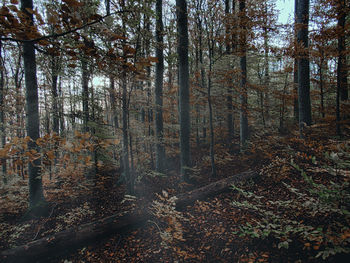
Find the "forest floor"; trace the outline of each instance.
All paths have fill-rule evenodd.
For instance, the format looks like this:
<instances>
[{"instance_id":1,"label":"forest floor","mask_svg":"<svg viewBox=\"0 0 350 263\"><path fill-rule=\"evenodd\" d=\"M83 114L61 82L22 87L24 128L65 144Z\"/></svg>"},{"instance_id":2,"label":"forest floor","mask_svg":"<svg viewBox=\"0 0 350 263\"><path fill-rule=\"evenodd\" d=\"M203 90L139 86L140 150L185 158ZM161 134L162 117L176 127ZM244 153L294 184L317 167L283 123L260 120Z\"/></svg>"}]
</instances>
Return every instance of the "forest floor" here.
<instances>
[{"instance_id":1,"label":"forest floor","mask_svg":"<svg viewBox=\"0 0 350 263\"><path fill-rule=\"evenodd\" d=\"M24 221L20 220L27 208L27 180L17 179L9 185L0 187L0 251L23 244L50 235L68 228L90 222L117 213L122 214L132 209L139 209L156 199L153 208L167 211L161 216L155 216L142 226L119 235L114 235L90 245L71 252L60 258L44 260L44 262L242 262L319 262L323 260L330 262L343 262L349 256L350 242L350 190L349 186L350 174L350 138L340 139L329 133L334 127L320 126L309 130L305 140L298 139L298 134L281 135L265 132L252 137L245 153L230 154L221 146L217 145L216 150L217 178L210 178L210 162L206 147L193 150L193 160L196 165L193 171L195 184L182 183L175 160L174 169L169 169L165 176L153 175L144 175L136 187L139 197L125 196L125 186L115 184L118 174L117 170L110 168L102 168L95 183L74 176L74 171L64 179L55 177L50 180L44 177L45 196L52 206L48 217ZM169 198L178 194L247 170L256 170L259 174L258 179L240 184L228 192L203 201L198 201L180 212L174 210Z\"/></svg>"}]
</instances>

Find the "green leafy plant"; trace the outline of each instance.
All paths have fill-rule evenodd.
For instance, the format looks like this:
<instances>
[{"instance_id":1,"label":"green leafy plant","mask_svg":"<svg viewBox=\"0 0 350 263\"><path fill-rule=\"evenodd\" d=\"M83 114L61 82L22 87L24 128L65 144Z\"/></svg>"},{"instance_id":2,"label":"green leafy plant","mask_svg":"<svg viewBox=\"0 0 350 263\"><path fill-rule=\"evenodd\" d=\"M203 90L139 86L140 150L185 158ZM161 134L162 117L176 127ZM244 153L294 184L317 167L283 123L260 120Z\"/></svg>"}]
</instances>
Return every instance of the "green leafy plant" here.
<instances>
[{"instance_id":1,"label":"green leafy plant","mask_svg":"<svg viewBox=\"0 0 350 263\"><path fill-rule=\"evenodd\" d=\"M349 203L350 199L349 184L346 182L339 184L332 182L328 185L316 183L311 176L307 175L305 171L292 161L291 164L301 175L307 185L306 189L299 189L283 182L285 189L294 197L287 200L278 200L276 201L268 200L263 196L259 196L252 192L247 191L236 186L232 186L233 190L238 192L246 200L240 201L233 201L232 205L241 209L247 210L255 215L253 220L240 227L236 233L240 236L249 236L255 239L268 239L277 244L277 249L288 249L293 242L298 242L303 244L303 249L319 251L315 254L315 258L319 258L326 259L330 256L340 253L350 253L350 230L349 226L350 220Z\"/></svg>"}]
</instances>

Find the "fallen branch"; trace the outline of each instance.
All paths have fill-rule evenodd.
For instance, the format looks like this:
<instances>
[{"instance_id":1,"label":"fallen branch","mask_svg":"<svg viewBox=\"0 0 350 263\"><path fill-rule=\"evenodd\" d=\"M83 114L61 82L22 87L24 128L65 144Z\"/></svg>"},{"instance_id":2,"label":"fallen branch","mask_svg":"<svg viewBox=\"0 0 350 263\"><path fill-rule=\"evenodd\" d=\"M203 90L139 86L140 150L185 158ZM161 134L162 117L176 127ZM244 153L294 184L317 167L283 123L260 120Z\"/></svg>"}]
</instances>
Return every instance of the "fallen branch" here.
<instances>
[{"instance_id":1,"label":"fallen branch","mask_svg":"<svg viewBox=\"0 0 350 263\"><path fill-rule=\"evenodd\" d=\"M0 252L0 262L33 262L42 261L47 262L46 257L57 256L60 251L65 251L80 247L87 244L95 242L100 239L105 238L116 233L120 234L124 232L139 226L147 222L152 217L150 212L147 207L146 209L134 211L122 216L118 215L114 215L86 224L68 229L47 237L30 242L24 245ZM229 190L232 184L237 182L246 180L257 176L257 172L244 172L216 182L212 183L208 185L177 196L176 207L179 211L197 200L202 200L206 198Z\"/></svg>"}]
</instances>

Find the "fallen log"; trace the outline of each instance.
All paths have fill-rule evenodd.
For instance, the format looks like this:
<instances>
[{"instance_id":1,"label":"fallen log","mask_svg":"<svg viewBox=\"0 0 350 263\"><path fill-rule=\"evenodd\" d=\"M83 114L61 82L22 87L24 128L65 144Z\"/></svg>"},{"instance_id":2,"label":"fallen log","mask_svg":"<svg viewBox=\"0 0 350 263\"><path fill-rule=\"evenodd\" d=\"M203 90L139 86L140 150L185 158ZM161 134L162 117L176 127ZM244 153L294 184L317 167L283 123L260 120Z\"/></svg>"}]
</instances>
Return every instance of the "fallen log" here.
<instances>
[{"instance_id":1,"label":"fallen log","mask_svg":"<svg viewBox=\"0 0 350 263\"><path fill-rule=\"evenodd\" d=\"M191 204L197 200L202 200L208 197L214 196L221 193L225 192L229 190L232 184L250 179L256 177L257 173L253 171L249 171L238 174L232 176L212 183L200 188L198 188L188 192L177 195L176 208L178 210L180 210Z\"/></svg>"},{"instance_id":2,"label":"fallen log","mask_svg":"<svg viewBox=\"0 0 350 263\"><path fill-rule=\"evenodd\" d=\"M58 256L58 253L80 247L117 233L122 233L146 223L151 216L151 213L148 208L143 209L131 212L123 216L118 215L114 215L86 224L77 227L73 227L50 236L42 238L14 248L0 252L0 262L37 262L42 261L47 262L46 257ZM202 200L206 198L229 190L230 186L237 182L246 180L257 176L256 172L248 171L218 181L186 193L178 194L176 202L176 209L180 210L184 208L197 200Z\"/></svg>"}]
</instances>

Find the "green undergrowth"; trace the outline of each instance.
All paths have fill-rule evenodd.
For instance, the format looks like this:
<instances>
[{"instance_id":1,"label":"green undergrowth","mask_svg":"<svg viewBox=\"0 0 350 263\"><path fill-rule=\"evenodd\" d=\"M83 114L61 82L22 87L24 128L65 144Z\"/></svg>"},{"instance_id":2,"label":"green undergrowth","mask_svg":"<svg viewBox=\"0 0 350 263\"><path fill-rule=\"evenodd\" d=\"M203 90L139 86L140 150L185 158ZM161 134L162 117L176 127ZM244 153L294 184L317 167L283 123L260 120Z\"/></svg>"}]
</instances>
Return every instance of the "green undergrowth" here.
<instances>
[{"instance_id":1,"label":"green undergrowth","mask_svg":"<svg viewBox=\"0 0 350 263\"><path fill-rule=\"evenodd\" d=\"M307 255L310 260L317 261L321 259L326 260L338 254L345 254L350 253L350 188L346 178L340 182L316 183L312 176L297 164L291 160L290 164L297 173L299 177L293 179L299 182L294 184L282 182L284 196L282 196L277 200L271 200L265 195L260 196L252 192L233 185L232 189L243 197L240 201L233 201L232 205L240 209L246 210L253 215L253 219L242 226L234 233L242 237L250 237L256 240L264 240L281 250L302 250L301 254ZM348 168L345 153L339 154L332 153L325 156L333 162L332 167L328 167L330 171L334 171L340 168ZM311 159L315 163L316 159Z\"/></svg>"}]
</instances>

